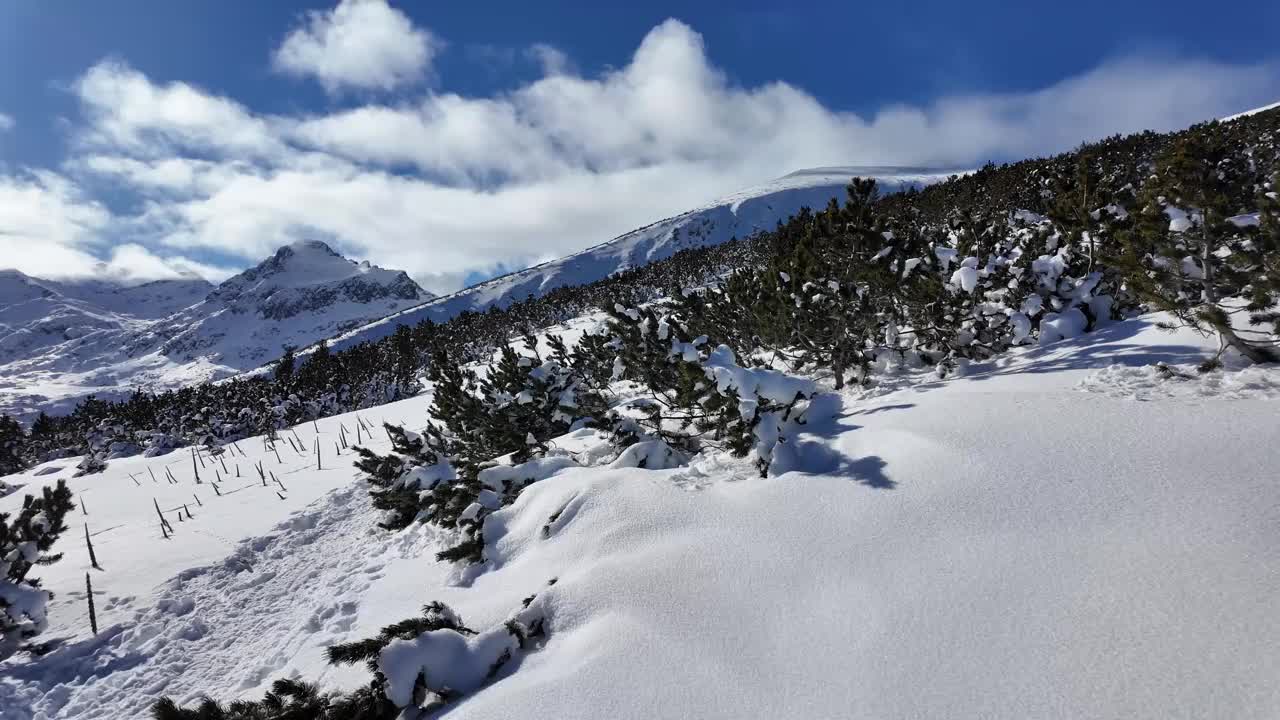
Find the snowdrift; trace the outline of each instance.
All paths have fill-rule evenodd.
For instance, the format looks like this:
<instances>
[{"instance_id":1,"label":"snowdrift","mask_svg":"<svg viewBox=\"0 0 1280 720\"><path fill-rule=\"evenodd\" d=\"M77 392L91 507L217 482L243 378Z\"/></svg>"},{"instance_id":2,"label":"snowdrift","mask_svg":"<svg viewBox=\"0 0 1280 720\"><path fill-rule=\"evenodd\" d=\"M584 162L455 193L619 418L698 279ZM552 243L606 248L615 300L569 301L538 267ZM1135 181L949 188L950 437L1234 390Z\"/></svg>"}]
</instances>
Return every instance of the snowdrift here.
<instances>
[{"instance_id":1,"label":"snowdrift","mask_svg":"<svg viewBox=\"0 0 1280 720\"><path fill-rule=\"evenodd\" d=\"M946 381L907 367L889 371L876 391L815 397L793 471L763 480L749 463L712 455L666 471L561 463L485 523L491 561L466 571L430 560L450 539L423 525L393 535L380 530L346 457L275 456L244 440L242 466L262 461L288 490L246 479L244 489L218 498L194 482L189 455L114 461L105 474L69 481L86 502L98 557L107 570L93 575L102 632L89 639L82 592L88 559L73 530L62 541L66 559L41 571L56 598L51 635L65 638L64 647L42 660L0 664L0 714L5 718L139 718L156 697L258 697L274 678L296 676L347 689L367 681L363 669L327 667L323 646L369 636L434 599L448 603L477 631L497 628L534 593L546 640L479 681L468 670L489 646L404 655L414 662L461 656L450 671L475 691L442 711L447 717L854 717L861 718L1274 717L1280 713L1280 490L1277 486L1277 372L1255 368L1184 378L1147 372L1155 362L1187 368L1217 347L1192 333L1165 334L1145 318L1109 324L1086 336L1019 350ZM161 540L151 496L167 509L194 492L205 502L168 542ZM430 399L421 396L362 415L420 426ZM355 419L341 416L296 429L308 446L318 434L323 447ZM559 442L587 464L597 439L580 432ZM44 467L4 480L33 488L60 475ZM181 484L152 484L167 464ZM21 491L0 500L5 511L20 503Z\"/></svg>"}]
</instances>

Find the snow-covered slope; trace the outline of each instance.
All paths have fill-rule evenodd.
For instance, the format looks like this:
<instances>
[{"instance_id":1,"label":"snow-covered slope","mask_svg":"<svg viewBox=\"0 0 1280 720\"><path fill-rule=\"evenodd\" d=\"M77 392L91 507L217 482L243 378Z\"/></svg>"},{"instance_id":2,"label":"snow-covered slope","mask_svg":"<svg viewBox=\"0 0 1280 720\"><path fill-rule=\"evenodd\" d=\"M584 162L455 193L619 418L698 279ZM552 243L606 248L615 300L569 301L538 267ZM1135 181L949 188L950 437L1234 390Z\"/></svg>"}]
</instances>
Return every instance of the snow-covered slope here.
<instances>
[{"instance_id":1,"label":"snow-covered slope","mask_svg":"<svg viewBox=\"0 0 1280 720\"><path fill-rule=\"evenodd\" d=\"M382 531L348 462L329 451L342 425L355 432L351 414L296 428L305 448L320 440L322 460L283 451L279 460L256 439L240 441L220 497L209 490L213 461L195 484L189 455L113 460L104 474L70 480L88 508L59 543L66 559L38 571L56 596L49 635L69 642L45 659L0 664L0 714L7 720L143 717L155 696L259 697L274 678L293 676L350 689L369 680L363 667L328 667L324 646L371 636L432 600L446 601L477 631L497 627L533 593L547 618L547 639L445 713L450 718L1086 718L1275 718L1280 710L1280 510L1276 446L1280 372L1259 367L1186 377L1156 371L1156 361L1185 369L1218 348L1191 332L1164 333L1145 317L1113 324L1087 336L1017 351L945 382L906 368L888 373L878 391L819 397L797 446L801 470L762 480L746 463L712 455L674 470L570 468L535 484L486 523L491 563L466 576L431 557L451 540L420 524L397 534ZM366 420L424 424L430 397L422 396L361 413ZM30 489L70 474L70 458L6 479ZM601 441L581 432L557 441L587 463ZM91 572L101 632L89 638L84 573ZM87 523L103 570L90 571L80 523ZM156 498L177 531L161 540L151 499ZM264 487L249 466L260 461L282 481ZM18 507L22 492L0 499L0 511ZM179 523L176 509L185 502L195 517ZM387 439L376 435L365 444L384 451Z\"/></svg>"},{"instance_id":2,"label":"snow-covered slope","mask_svg":"<svg viewBox=\"0 0 1280 720\"><path fill-rule=\"evenodd\" d=\"M89 393L112 397L138 387L161 389L232 375L277 357L283 345L306 345L432 297L404 273L346 260L322 242L307 241L280 248L271 258L215 287L202 280L174 280L129 287L98 282L57 283L31 278L12 271L0 273L0 412L26 418L40 410L53 411L70 406Z\"/></svg>"},{"instance_id":3,"label":"snow-covered slope","mask_svg":"<svg viewBox=\"0 0 1280 720\"><path fill-rule=\"evenodd\" d=\"M1280 108L1280 102L1276 102L1267 105L1245 111L1222 118L1221 120L1225 122L1234 120L1270 110Z\"/></svg>"},{"instance_id":4,"label":"snow-covered slope","mask_svg":"<svg viewBox=\"0 0 1280 720\"><path fill-rule=\"evenodd\" d=\"M960 171L920 168L873 166L842 166L801 170L765 184L733 194L677 216L657 222L569 256L504 275L389 316L334 338L331 343L335 349L390 335L399 324L415 324L423 320L444 321L467 310L480 311L492 306L504 307L516 301L538 296L560 287L590 283L631 268L669 257L684 249L723 243L734 237L747 237L761 230L770 230L803 207L823 208L832 197L843 200L846 187L853 176L874 177L879 181L882 192L893 192L941 181Z\"/></svg>"}]
</instances>

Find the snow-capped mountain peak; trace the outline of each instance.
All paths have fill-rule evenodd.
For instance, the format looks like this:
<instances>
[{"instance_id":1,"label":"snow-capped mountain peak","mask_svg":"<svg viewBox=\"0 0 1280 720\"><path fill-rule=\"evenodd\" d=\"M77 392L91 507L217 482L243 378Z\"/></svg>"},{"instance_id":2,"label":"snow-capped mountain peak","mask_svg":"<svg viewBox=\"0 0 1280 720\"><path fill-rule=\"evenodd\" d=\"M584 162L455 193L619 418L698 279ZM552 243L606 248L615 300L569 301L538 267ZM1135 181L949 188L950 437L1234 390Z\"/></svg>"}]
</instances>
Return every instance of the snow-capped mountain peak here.
<instances>
[{"instance_id":1,"label":"snow-capped mountain peak","mask_svg":"<svg viewBox=\"0 0 1280 720\"><path fill-rule=\"evenodd\" d=\"M307 345L433 298L405 273L347 259L321 240L303 240L281 247L266 260L216 286L200 278L181 278L130 285L101 280L49 281L9 270L0 274L0 412L29 417L38 410L57 411L90 394L115 396L139 387L157 390L232 375L274 359L285 345Z\"/></svg>"}]
</instances>

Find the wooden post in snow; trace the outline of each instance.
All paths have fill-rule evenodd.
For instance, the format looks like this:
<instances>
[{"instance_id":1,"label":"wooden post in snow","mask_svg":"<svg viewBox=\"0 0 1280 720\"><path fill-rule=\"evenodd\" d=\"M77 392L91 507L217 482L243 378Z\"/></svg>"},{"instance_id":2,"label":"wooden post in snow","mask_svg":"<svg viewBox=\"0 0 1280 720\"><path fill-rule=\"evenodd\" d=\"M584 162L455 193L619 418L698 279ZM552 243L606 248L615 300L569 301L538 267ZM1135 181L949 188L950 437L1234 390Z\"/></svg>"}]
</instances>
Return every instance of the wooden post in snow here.
<instances>
[{"instance_id":1,"label":"wooden post in snow","mask_svg":"<svg viewBox=\"0 0 1280 720\"><path fill-rule=\"evenodd\" d=\"M86 571L86 593L92 632L95 637L98 631L97 626L96 612L93 597L93 592L91 583L90 574Z\"/></svg>"},{"instance_id":2,"label":"wooden post in snow","mask_svg":"<svg viewBox=\"0 0 1280 720\"><path fill-rule=\"evenodd\" d=\"M163 514L158 505L158 501L153 496L153 503L161 523L162 532L167 540L169 536L166 528L171 532L172 527L164 517Z\"/></svg>"},{"instance_id":3,"label":"wooden post in snow","mask_svg":"<svg viewBox=\"0 0 1280 720\"><path fill-rule=\"evenodd\" d=\"M91 541L89 532L86 523L84 527L85 533L85 538L89 556L91 561L91 566L95 569L102 570L98 563L94 549Z\"/></svg>"}]
</instances>

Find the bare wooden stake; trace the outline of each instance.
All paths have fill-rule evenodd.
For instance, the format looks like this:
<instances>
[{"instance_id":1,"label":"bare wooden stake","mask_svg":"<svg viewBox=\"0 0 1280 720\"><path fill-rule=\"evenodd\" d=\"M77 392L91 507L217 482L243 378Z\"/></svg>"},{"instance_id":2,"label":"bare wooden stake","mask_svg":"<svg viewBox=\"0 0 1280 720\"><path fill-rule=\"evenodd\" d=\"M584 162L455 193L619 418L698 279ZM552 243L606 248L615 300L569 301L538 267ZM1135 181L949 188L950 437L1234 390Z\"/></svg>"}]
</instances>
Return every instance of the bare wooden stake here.
<instances>
[{"instance_id":1,"label":"bare wooden stake","mask_svg":"<svg viewBox=\"0 0 1280 720\"><path fill-rule=\"evenodd\" d=\"M202 506L202 503L198 497L198 496L193 493L193 497L194 497L198 505L198 506Z\"/></svg>"},{"instance_id":2,"label":"bare wooden stake","mask_svg":"<svg viewBox=\"0 0 1280 720\"><path fill-rule=\"evenodd\" d=\"M134 481L136 485L140 486L140 483L133 474L130 474L130 478Z\"/></svg>"},{"instance_id":3,"label":"bare wooden stake","mask_svg":"<svg viewBox=\"0 0 1280 720\"><path fill-rule=\"evenodd\" d=\"M162 533L166 527L171 531L172 527L165 518L158 505L158 501L153 496L153 502L159 518L162 524ZM169 537L166 533L165 538Z\"/></svg>"},{"instance_id":4,"label":"bare wooden stake","mask_svg":"<svg viewBox=\"0 0 1280 720\"><path fill-rule=\"evenodd\" d=\"M276 491L276 493L281 500L285 500L286 499L285 496L278 491Z\"/></svg>"},{"instance_id":5,"label":"bare wooden stake","mask_svg":"<svg viewBox=\"0 0 1280 720\"><path fill-rule=\"evenodd\" d=\"M87 516L87 510L84 503L82 494L77 496L79 500L83 515Z\"/></svg>"},{"instance_id":6,"label":"bare wooden stake","mask_svg":"<svg viewBox=\"0 0 1280 720\"><path fill-rule=\"evenodd\" d=\"M317 461L317 470L322 470L321 463L320 446L318 437L317 435L315 446L315 453Z\"/></svg>"},{"instance_id":7,"label":"bare wooden stake","mask_svg":"<svg viewBox=\"0 0 1280 720\"><path fill-rule=\"evenodd\" d=\"M220 454L218 457L220 463L222 468L222 471L227 471L227 470L223 456Z\"/></svg>"},{"instance_id":8,"label":"bare wooden stake","mask_svg":"<svg viewBox=\"0 0 1280 720\"><path fill-rule=\"evenodd\" d=\"M151 467L148 467L148 471L150 474L151 478L153 482L154 483L158 482L153 471Z\"/></svg>"},{"instance_id":9,"label":"bare wooden stake","mask_svg":"<svg viewBox=\"0 0 1280 720\"><path fill-rule=\"evenodd\" d=\"M215 469L216 483L218 483L222 482L222 479L219 471Z\"/></svg>"},{"instance_id":10,"label":"bare wooden stake","mask_svg":"<svg viewBox=\"0 0 1280 720\"><path fill-rule=\"evenodd\" d=\"M95 607L93 597L93 591L91 583L90 574L86 571L86 595L87 599L92 633L96 636L98 630Z\"/></svg>"},{"instance_id":11,"label":"bare wooden stake","mask_svg":"<svg viewBox=\"0 0 1280 720\"><path fill-rule=\"evenodd\" d=\"M91 562L91 566L95 569L102 570L96 558L96 555L91 541L89 532L86 523L84 527L86 544Z\"/></svg>"},{"instance_id":12,"label":"bare wooden stake","mask_svg":"<svg viewBox=\"0 0 1280 720\"><path fill-rule=\"evenodd\" d=\"M240 479L241 475L240 469L237 462L235 466L236 470L236 477Z\"/></svg>"},{"instance_id":13,"label":"bare wooden stake","mask_svg":"<svg viewBox=\"0 0 1280 720\"><path fill-rule=\"evenodd\" d=\"M184 502L183 507L183 508L186 512L188 519L193 519L193 517L190 512L188 506ZM181 512L179 516L181 520Z\"/></svg>"},{"instance_id":14,"label":"bare wooden stake","mask_svg":"<svg viewBox=\"0 0 1280 720\"><path fill-rule=\"evenodd\" d=\"M276 458L277 456L278 463L282 464L282 460L280 457L278 450L277 450L275 445L273 443L272 447L273 453L274 451Z\"/></svg>"},{"instance_id":15,"label":"bare wooden stake","mask_svg":"<svg viewBox=\"0 0 1280 720\"><path fill-rule=\"evenodd\" d=\"M213 488L215 491L216 495L220 497L221 495L220 489L219 489L217 484L213 484Z\"/></svg>"},{"instance_id":16,"label":"bare wooden stake","mask_svg":"<svg viewBox=\"0 0 1280 720\"><path fill-rule=\"evenodd\" d=\"M201 484L201 479L198 471L199 469L196 464L197 456L197 452L193 447L192 452L192 457L193 473L197 484Z\"/></svg>"},{"instance_id":17,"label":"bare wooden stake","mask_svg":"<svg viewBox=\"0 0 1280 720\"><path fill-rule=\"evenodd\" d=\"M200 462L200 466L203 468L205 465L203 458L203 454L199 448L195 448L195 453Z\"/></svg>"}]
</instances>

